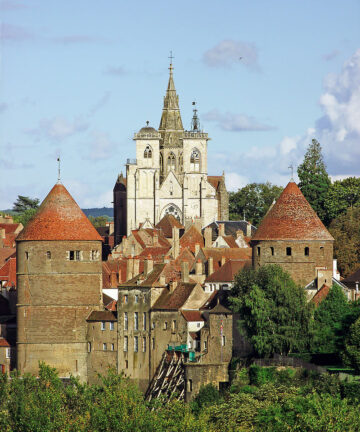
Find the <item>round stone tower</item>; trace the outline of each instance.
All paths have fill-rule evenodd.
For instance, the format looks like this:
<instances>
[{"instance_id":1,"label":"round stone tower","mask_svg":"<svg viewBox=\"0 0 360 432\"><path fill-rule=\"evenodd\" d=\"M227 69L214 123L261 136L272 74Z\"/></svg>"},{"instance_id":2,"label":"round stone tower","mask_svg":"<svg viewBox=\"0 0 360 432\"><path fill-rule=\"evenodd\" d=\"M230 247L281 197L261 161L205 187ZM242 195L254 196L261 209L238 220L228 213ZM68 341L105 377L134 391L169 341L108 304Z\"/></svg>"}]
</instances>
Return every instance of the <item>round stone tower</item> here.
<instances>
[{"instance_id":1,"label":"round stone tower","mask_svg":"<svg viewBox=\"0 0 360 432\"><path fill-rule=\"evenodd\" d=\"M264 218L255 234L252 238L251 243L253 250L253 265L255 269L265 264L278 264L288 271L296 282L306 285L315 279L320 288L323 283L331 284L333 259L333 244L334 240L301 192L295 182L290 181L275 204L271 208Z\"/></svg>"},{"instance_id":2,"label":"round stone tower","mask_svg":"<svg viewBox=\"0 0 360 432\"><path fill-rule=\"evenodd\" d=\"M85 381L87 377L87 365L86 318L92 310L99 310L102 303L102 282L101 237L63 185L59 183L54 186L41 205L37 213L17 238L17 290L18 294L17 315L17 368L22 373L26 372L37 374L40 360L57 369L61 377L78 376Z\"/></svg>"}]
</instances>

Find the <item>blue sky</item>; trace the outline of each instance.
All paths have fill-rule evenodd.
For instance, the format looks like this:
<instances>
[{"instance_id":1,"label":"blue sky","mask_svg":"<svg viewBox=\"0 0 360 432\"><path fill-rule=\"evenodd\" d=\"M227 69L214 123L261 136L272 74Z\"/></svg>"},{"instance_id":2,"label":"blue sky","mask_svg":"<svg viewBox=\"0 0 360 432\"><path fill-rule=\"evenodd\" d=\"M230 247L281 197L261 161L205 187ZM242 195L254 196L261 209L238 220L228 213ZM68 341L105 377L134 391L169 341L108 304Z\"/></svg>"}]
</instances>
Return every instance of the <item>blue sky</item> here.
<instances>
[{"instance_id":1,"label":"blue sky","mask_svg":"<svg viewBox=\"0 0 360 432\"><path fill-rule=\"evenodd\" d=\"M289 164L299 165L311 138L317 138L322 145L329 173L335 178L360 174L360 1L319 0L189 1L176 2L68 0L0 0L0 209L9 208L19 194L43 199L57 179L57 155L62 158L62 181L82 207L111 206L113 185L127 158L135 157L135 146L131 136L148 121L158 128L168 76L169 50L174 52L174 74L184 126L190 128L193 100L197 101L202 128L209 133L209 174L217 175L225 170L228 188L233 190L249 182L266 181L284 185L289 179Z\"/></svg>"}]
</instances>

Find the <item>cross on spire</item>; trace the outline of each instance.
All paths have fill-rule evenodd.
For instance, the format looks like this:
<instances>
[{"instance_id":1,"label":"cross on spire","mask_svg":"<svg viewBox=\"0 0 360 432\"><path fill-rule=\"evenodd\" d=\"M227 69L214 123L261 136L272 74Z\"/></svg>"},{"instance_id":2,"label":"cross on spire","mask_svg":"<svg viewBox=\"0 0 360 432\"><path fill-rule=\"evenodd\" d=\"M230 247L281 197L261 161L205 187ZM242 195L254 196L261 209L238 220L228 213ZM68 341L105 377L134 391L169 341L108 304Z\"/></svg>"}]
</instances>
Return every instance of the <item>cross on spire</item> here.
<instances>
[{"instance_id":1,"label":"cross on spire","mask_svg":"<svg viewBox=\"0 0 360 432\"><path fill-rule=\"evenodd\" d=\"M59 155L57 159L58 165L58 181L56 182L61 183L61 162L60 157Z\"/></svg>"},{"instance_id":2,"label":"cross on spire","mask_svg":"<svg viewBox=\"0 0 360 432\"><path fill-rule=\"evenodd\" d=\"M170 51L170 54L168 58L170 59L170 65L169 70L170 68L170 73L171 73L173 69L172 61L174 58L173 53L174 52Z\"/></svg>"}]
</instances>

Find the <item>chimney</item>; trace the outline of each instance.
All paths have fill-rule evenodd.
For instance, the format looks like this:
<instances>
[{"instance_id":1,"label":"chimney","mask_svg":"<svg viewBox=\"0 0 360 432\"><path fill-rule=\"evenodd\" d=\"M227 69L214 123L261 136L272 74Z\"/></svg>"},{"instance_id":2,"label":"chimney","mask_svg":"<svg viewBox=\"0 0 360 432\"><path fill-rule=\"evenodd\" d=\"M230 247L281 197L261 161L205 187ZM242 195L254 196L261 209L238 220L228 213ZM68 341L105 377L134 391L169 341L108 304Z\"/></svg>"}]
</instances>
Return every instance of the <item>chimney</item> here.
<instances>
[{"instance_id":1,"label":"chimney","mask_svg":"<svg viewBox=\"0 0 360 432\"><path fill-rule=\"evenodd\" d=\"M153 246L157 246L158 244L158 233L156 232L154 232L153 239Z\"/></svg>"},{"instance_id":2,"label":"chimney","mask_svg":"<svg viewBox=\"0 0 360 432\"><path fill-rule=\"evenodd\" d=\"M206 248L210 248L212 244L212 229L209 225L208 227L206 227L204 231L205 245Z\"/></svg>"},{"instance_id":3,"label":"chimney","mask_svg":"<svg viewBox=\"0 0 360 432\"><path fill-rule=\"evenodd\" d=\"M164 258L164 263L166 264L170 263L170 259L169 255L166 255Z\"/></svg>"},{"instance_id":4,"label":"chimney","mask_svg":"<svg viewBox=\"0 0 360 432\"><path fill-rule=\"evenodd\" d=\"M134 257L133 262L133 277L137 276L140 272L139 267L139 259L136 255L136 257Z\"/></svg>"},{"instance_id":5,"label":"chimney","mask_svg":"<svg viewBox=\"0 0 360 432\"><path fill-rule=\"evenodd\" d=\"M225 256L222 256L221 259L221 268L225 263L226 261Z\"/></svg>"},{"instance_id":6,"label":"chimney","mask_svg":"<svg viewBox=\"0 0 360 432\"><path fill-rule=\"evenodd\" d=\"M147 276L153 269L153 261L150 255L149 254L147 258L144 262L144 274Z\"/></svg>"},{"instance_id":7,"label":"chimney","mask_svg":"<svg viewBox=\"0 0 360 432\"><path fill-rule=\"evenodd\" d=\"M5 239L6 235L5 234L5 230L3 227L0 231L1 235L0 233L0 237L1 239Z\"/></svg>"},{"instance_id":8,"label":"chimney","mask_svg":"<svg viewBox=\"0 0 360 432\"><path fill-rule=\"evenodd\" d=\"M195 258L200 251L200 245L201 244L197 243L195 245Z\"/></svg>"},{"instance_id":9,"label":"chimney","mask_svg":"<svg viewBox=\"0 0 360 432\"><path fill-rule=\"evenodd\" d=\"M213 258L211 255L208 259L208 276L209 276L214 272L213 263Z\"/></svg>"},{"instance_id":10,"label":"chimney","mask_svg":"<svg viewBox=\"0 0 360 432\"><path fill-rule=\"evenodd\" d=\"M225 236L225 225L222 223L220 223L219 226L219 236Z\"/></svg>"},{"instance_id":11,"label":"chimney","mask_svg":"<svg viewBox=\"0 0 360 432\"><path fill-rule=\"evenodd\" d=\"M241 238L243 239L244 238L244 234L242 230L240 229L236 231L236 239L240 237Z\"/></svg>"},{"instance_id":12,"label":"chimney","mask_svg":"<svg viewBox=\"0 0 360 432\"><path fill-rule=\"evenodd\" d=\"M194 221L194 225L196 229L200 232L201 232L202 228L202 218L200 217L195 217Z\"/></svg>"},{"instance_id":13,"label":"chimney","mask_svg":"<svg viewBox=\"0 0 360 432\"><path fill-rule=\"evenodd\" d=\"M166 284L166 280L164 275L160 275L159 282L160 285L163 286Z\"/></svg>"},{"instance_id":14,"label":"chimney","mask_svg":"<svg viewBox=\"0 0 360 432\"><path fill-rule=\"evenodd\" d=\"M110 278L110 282L111 288L117 288L119 280L118 282L118 280L116 271L111 271Z\"/></svg>"},{"instance_id":15,"label":"chimney","mask_svg":"<svg viewBox=\"0 0 360 432\"><path fill-rule=\"evenodd\" d=\"M173 247L173 256L175 260L179 255L179 228L175 227L172 228Z\"/></svg>"},{"instance_id":16,"label":"chimney","mask_svg":"<svg viewBox=\"0 0 360 432\"><path fill-rule=\"evenodd\" d=\"M127 281L133 278L133 259L130 257L127 258L126 277L126 281Z\"/></svg>"},{"instance_id":17,"label":"chimney","mask_svg":"<svg viewBox=\"0 0 360 432\"><path fill-rule=\"evenodd\" d=\"M189 263L186 261L182 261L181 264L181 276L182 282L187 283L189 282Z\"/></svg>"},{"instance_id":18,"label":"chimney","mask_svg":"<svg viewBox=\"0 0 360 432\"><path fill-rule=\"evenodd\" d=\"M202 275L202 263L200 259L198 259L196 263L196 269L195 267L196 275Z\"/></svg>"},{"instance_id":19,"label":"chimney","mask_svg":"<svg viewBox=\"0 0 360 432\"><path fill-rule=\"evenodd\" d=\"M247 223L246 231L246 235L247 237L251 237L252 235L252 229L251 231L252 226L250 222Z\"/></svg>"},{"instance_id":20,"label":"chimney","mask_svg":"<svg viewBox=\"0 0 360 432\"><path fill-rule=\"evenodd\" d=\"M178 281L174 280L172 281L171 281L169 285L170 291L170 293L173 293L177 286L177 282Z\"/></svg>"}]
</instances>

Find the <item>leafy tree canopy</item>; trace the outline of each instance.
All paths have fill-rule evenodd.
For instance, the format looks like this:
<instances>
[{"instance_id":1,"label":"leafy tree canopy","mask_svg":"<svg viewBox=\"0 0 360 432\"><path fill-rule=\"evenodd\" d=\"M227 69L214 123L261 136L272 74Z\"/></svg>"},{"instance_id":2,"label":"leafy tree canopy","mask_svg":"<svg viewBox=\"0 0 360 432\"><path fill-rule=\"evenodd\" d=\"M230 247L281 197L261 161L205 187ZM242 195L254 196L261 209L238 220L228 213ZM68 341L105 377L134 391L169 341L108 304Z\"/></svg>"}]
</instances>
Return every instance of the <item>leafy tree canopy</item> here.
<instances>
[{"instance_id":1,"label":"leafy tree canopy","mask_svg":"<svg viewBox=\"0 0 360 432\"><path fill-rule=\"evenodd\" d=\"M304 195L319 217L325 224L327 221L327 214L324 206L326 201L327 196L331 181L326 170L326 167L324 162L320 143L315 139L313 139L305 154L303 162L298 168L297 172L300 180L299 187Z\"/></svg>"},{"instance_id":2,"label":"leafy tree canopy","mask_svg":"<svg viewBox=\"0 0 360 432\"><path fill-rule=\"evenodd\" d=\"M107 216L100 216L96 217L90 216L88 217L90 221L94 226L95 227L105 227L107 222L109 220Z\"/></svg>"},{"instance_id":3,"label":"leafy tree canopy","mask_svg":"<svg viewBox=\"0 0 360 432\"><path fill-rule=\"evenodd\" d=\"M312 342L313 347L311 351L321 353L339 353L343 348L343 344L346 333L348 329L347 321L351 313L351 307L342 289L339 285L334 284L331 288L328 295L320 304L314 312L314 334Z\"/></svg>"},{"instance_id":4,"label":"leafy tree canopy","mask_svg":"<svg viewBox=\"0 0 360 432\"><path fill-rule=\"evenodd\" d=\"M23 213L28 210L33 209L37 209L39 206L39 199L35 198L34 199L24 196L19 195L16 201L14 202L12 211L13 210L17 213Z\"/></svg>"},{"instance_id":5,"label":"leafy tree canopy","mask_svg":"<svg viewBox=\"0 0 360 432\"><path fill-rule=\"evenodd\" d=\"M341 275L345 277L352 273L359 268L360 258L360 207L349 208L349 209L332 221L329 227L329 230L335 240L334 245L334 254L338 261L338 267Z\"/></svg>"},{"instance_id":6,"label":"leafy tree canopy","mask_svg":"<svg viewBox=\"0 0 360 432\"><path fill-rule=\"evenodd\" d=\"M239 313L242 318L241 326L246 332L257 354L261 356L270 356L275 353L286 354L292 351L304 349L308 341L310 320L310 307L306 300L304 289L296 284L287 272L277 265L267 265L256 270L250 269L245 269L236 276L234 285L231 292L230 301L232 303L234 312Z\"/></svg>"},{"instance_id":7,"label":"leafy tree canopy","mask_svg":"<svg viewBox=\"0 0 360 432\"><path fill-rule=\"evenodd\" d=\"M235 192L231 192L229 195L229 204L230 220L239 220L245 218L253 223L256 227L265 215L274 200L276 200L282 192L283 188L279 186L273 185L269 182L264 183L253 183L249 184Z\"/></svg>"},{"instance_id":8,"label":"leafy tree canopy","mask_svg":"<svg viewBox=\"0 0 360 432\"><path fill-rule=\"evenodd\" d=\"M341 214L345 213L349 207L360 206L360 178L350 177L343 180L339 180L334 182L330 187L328 191L328 195L325 204L325 208L327 213L327 217L329 221L333 220Z\"/></svg>"},{"instance_id":9,"label":"leafy tree canopy","mask_svg":"<svg viewBox=\"0 0 360 432\"><path fill-rule=\"evenodd\" d=\"M354 367L358 371L360 371L360 317L352 325L348 336L346 340L344 353L343 358L344 362L350 366Z\"/></svg>"}]
</instances>

